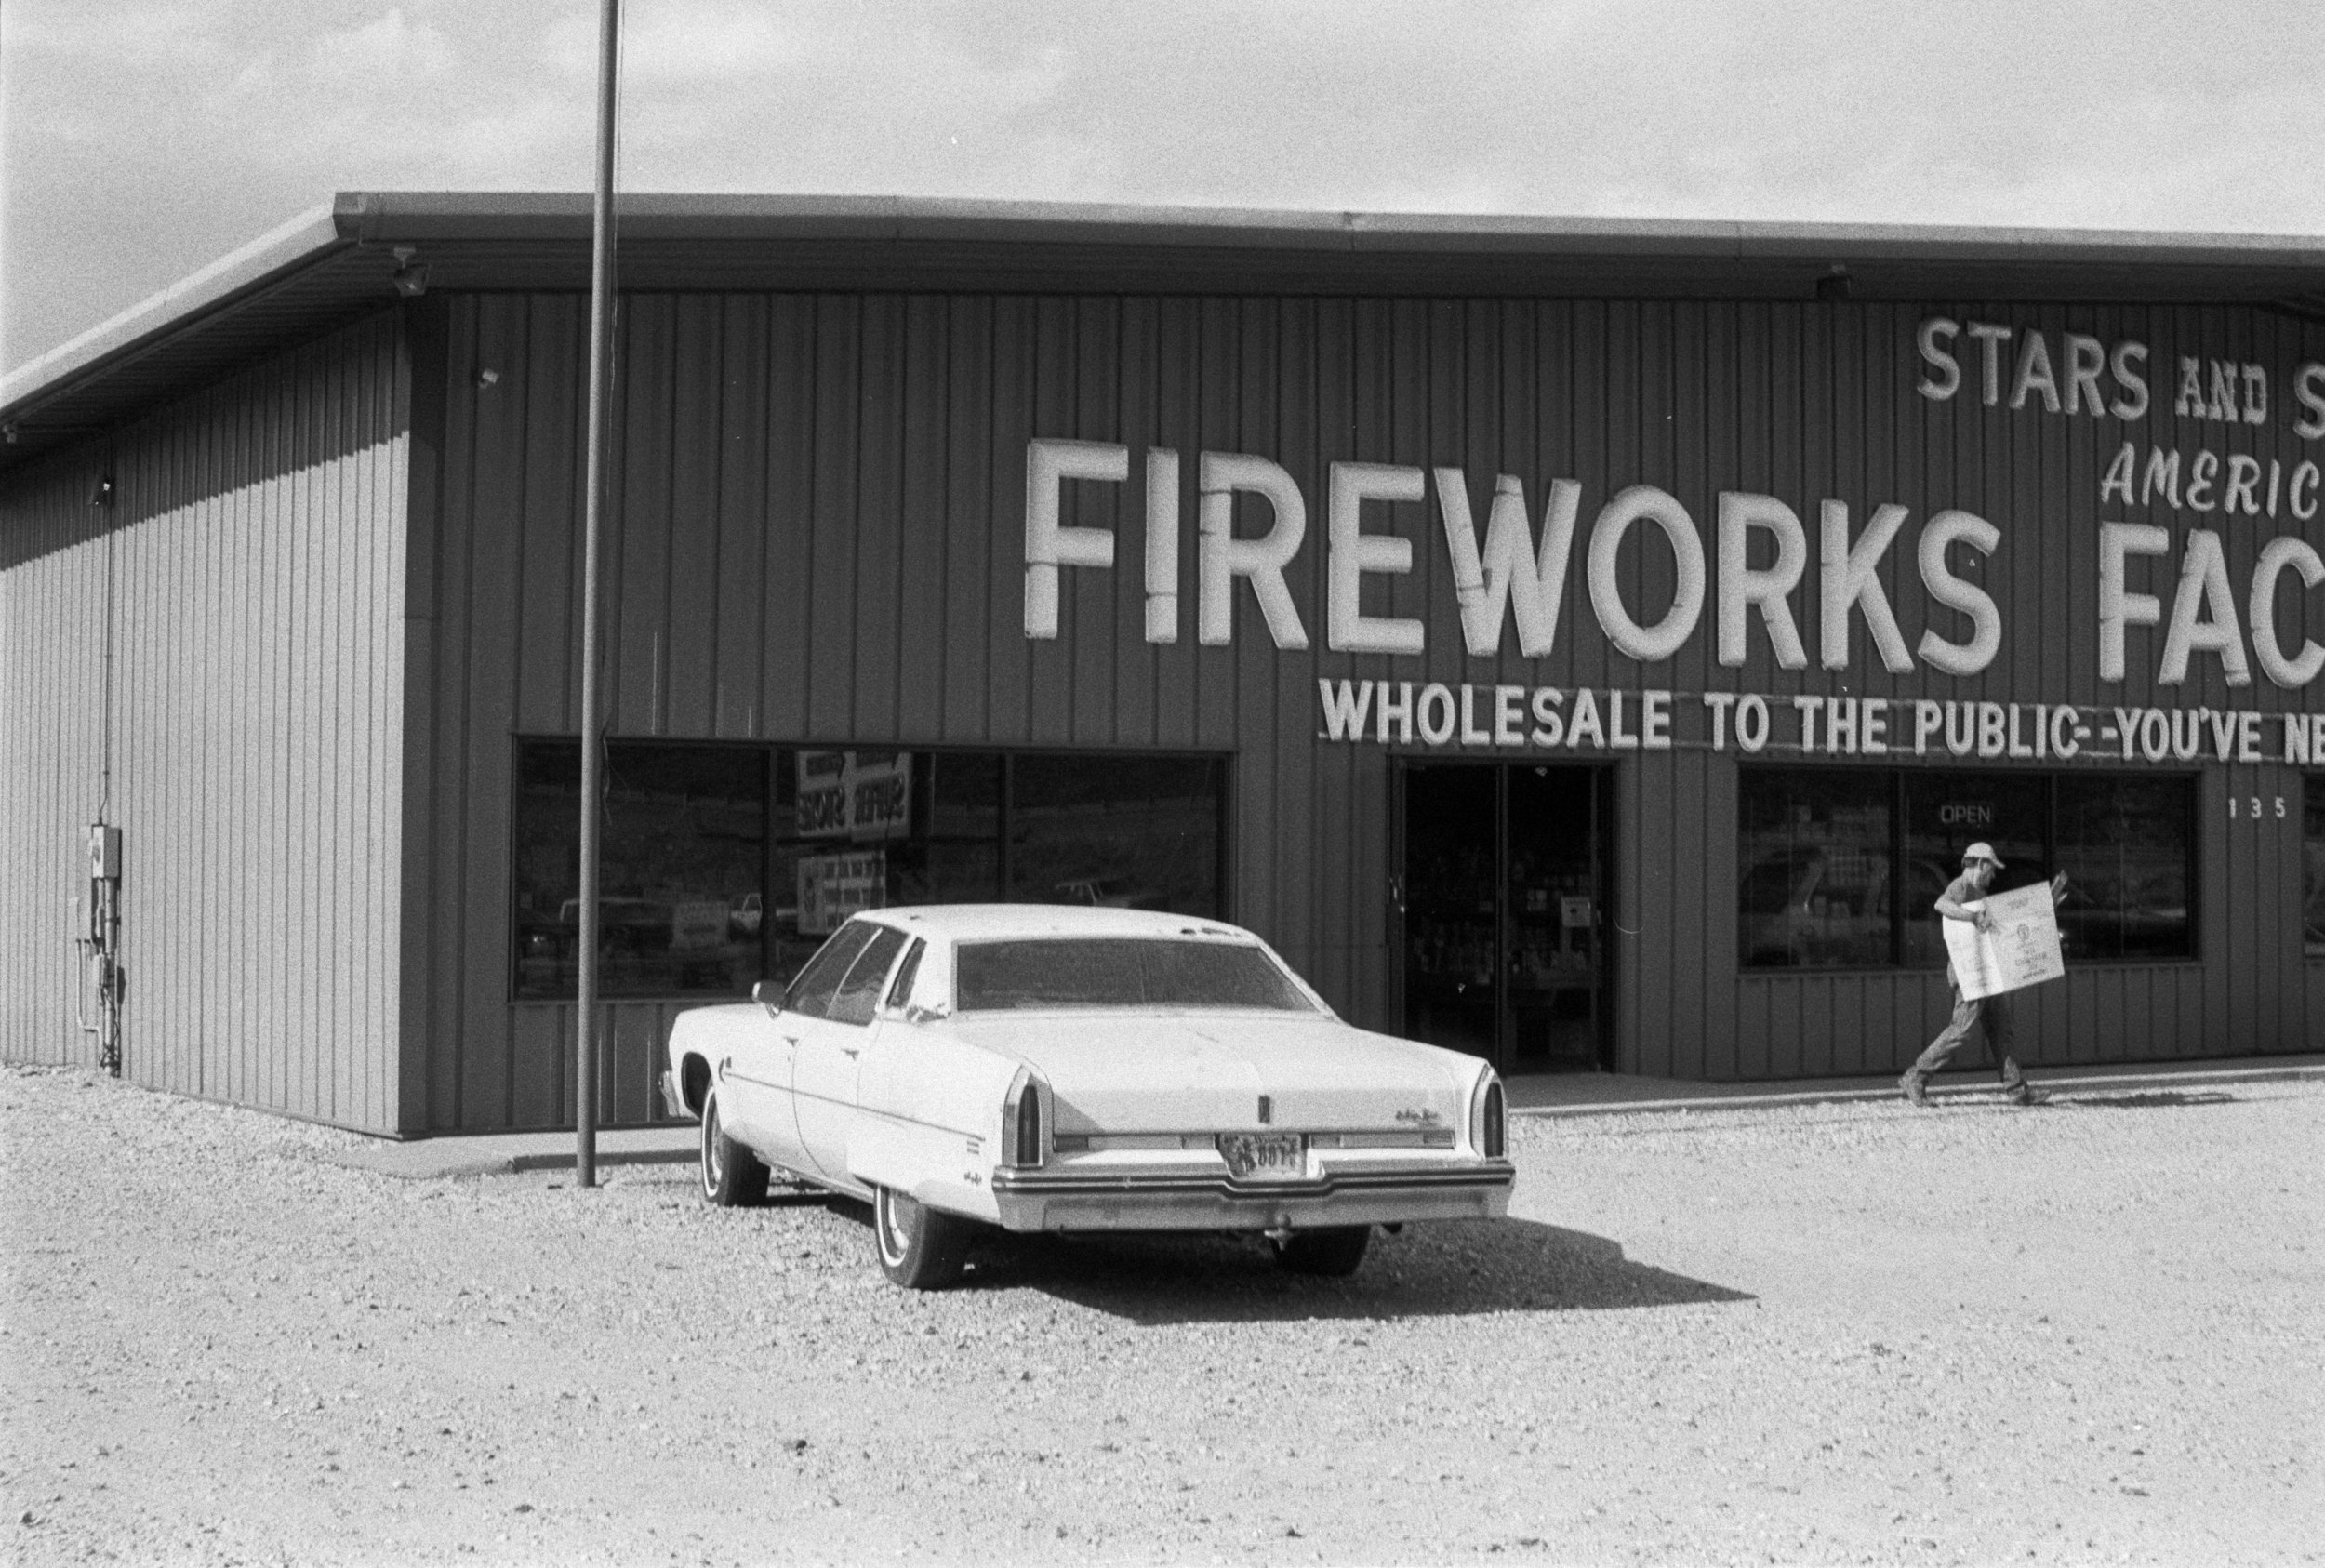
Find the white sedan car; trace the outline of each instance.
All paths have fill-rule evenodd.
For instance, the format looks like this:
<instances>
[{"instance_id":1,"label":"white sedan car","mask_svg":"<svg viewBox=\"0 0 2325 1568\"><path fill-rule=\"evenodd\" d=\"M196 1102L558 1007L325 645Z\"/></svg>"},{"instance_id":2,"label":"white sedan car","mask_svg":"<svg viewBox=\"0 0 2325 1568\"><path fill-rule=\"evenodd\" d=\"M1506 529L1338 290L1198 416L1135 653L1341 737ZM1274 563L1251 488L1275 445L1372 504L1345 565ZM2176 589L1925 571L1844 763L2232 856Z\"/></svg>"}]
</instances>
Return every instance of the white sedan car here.
<instances>
[{"instance_id":1,"label":"white sedan car","mask_svg":"<svg viewBox=\"0 0 2325 1568\"><path fill-rule=\"evenodd\" d=\"M702 1190L717 1205L760 1202L772 1171L870 1202L882 1269L900 1285L931 1289L954 1281L979 1226L1016 1231L1208 1230L1266 1233L1288 1269L1343 1275L1358 1268L1375 1225L1505 1216L1512 1186L1502 1084L1481 1059L1348 1027L1256 935L1216 921L1110 908L965 905L886 909L850 918L782 991L763 984L751 1003L686 1010L672 1024L662 1091L671 1110L700 1118Z\"/></svg>"}]
</instances>

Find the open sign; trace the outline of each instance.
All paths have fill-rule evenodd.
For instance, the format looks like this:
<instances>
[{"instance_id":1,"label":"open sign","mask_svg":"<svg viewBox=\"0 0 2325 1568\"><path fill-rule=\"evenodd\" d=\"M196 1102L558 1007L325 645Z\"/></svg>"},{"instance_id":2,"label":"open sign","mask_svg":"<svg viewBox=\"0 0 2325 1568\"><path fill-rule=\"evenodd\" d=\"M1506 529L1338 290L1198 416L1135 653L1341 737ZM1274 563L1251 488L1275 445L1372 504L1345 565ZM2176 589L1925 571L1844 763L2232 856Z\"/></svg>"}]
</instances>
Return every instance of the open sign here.
<instances>
[{"instance_id":1,"label":"open sign","mask_svg":"<svg viewBox=\"0 0 2325 1568\"><path fill-rule=\"evenodd\" d=\"M1942 824L1948 827L1991 828L1995 819L1994 806L1989 803L1947 803L1940 807L1939 817Z\"/></svg>"}]
</instances>

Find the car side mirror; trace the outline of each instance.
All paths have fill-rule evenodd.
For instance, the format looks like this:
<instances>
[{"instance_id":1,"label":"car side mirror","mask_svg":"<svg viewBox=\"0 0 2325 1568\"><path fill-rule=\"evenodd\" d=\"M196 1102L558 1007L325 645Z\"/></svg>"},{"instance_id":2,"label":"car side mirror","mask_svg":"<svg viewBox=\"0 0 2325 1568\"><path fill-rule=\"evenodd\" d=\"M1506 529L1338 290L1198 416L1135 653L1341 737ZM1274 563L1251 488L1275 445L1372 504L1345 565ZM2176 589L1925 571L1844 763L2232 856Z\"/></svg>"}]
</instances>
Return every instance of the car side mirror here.
<instances>
[{"instance_id":1,"label":"car side mirror","mask_svg":"<svg viewBox=\"0 0 2325 1568\"><path fill-rule=\"evenodd\" d=\"M751 993L752 1001L765 1008L771 1017L782 1012L789 988L779 987L765 979L762 979L754 983Z\"/></svg>"},{"instance_id":2,"label":"car side mirror","mask_svg":"<svg viewBox=\"0 0 2325 1568\"><path fill-rule=\"evenodd\" d=\"M950 1009L941 1006L933 1006L915 1003L908 1006L904 1011L905 1021L916 1025L923 1025L943 1020L950 1016Z\"/></svg>"}]
</instances>

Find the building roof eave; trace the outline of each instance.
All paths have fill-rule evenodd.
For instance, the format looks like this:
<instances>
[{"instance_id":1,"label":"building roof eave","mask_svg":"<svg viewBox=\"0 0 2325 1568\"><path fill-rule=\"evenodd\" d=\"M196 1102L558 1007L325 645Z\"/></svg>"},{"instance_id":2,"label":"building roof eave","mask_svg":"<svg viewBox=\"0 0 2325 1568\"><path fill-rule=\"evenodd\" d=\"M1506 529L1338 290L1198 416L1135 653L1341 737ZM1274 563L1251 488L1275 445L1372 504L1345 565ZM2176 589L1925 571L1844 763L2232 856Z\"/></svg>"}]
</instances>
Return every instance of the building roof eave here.
<instances>
[{"instance_id":1,"label":"building roof eave","mask_svg":"<svg viewBox=\"0 0 2325 1568\"><path fill-rule=\"evenodd\" d=\"M0 377L0 408L12 413L41 390L96 374L123 356L149 347L173 326L190 325L347 245L336 202L311 208L215 261Z\"/></svg>"},{"instance_id":2,"label":"building roof eave","mask_svg":"<svg viewBox=\"0 0 2325 1568\"><path fill-rule=\"evenodd\" d=\"M2235 303L2325 317L2325 237L1208 208L876 196L653 193L625 194L617 206L624 290L807 290L1030 292L1814 299L1820 279L1846 272L1853 300ZM587 193L347 192L0 379L0 471L114 423L267 352L394 301L397 266L413 253L428 267L431 291L586 289L592 202Z\"/></svg>"}]
</instances>

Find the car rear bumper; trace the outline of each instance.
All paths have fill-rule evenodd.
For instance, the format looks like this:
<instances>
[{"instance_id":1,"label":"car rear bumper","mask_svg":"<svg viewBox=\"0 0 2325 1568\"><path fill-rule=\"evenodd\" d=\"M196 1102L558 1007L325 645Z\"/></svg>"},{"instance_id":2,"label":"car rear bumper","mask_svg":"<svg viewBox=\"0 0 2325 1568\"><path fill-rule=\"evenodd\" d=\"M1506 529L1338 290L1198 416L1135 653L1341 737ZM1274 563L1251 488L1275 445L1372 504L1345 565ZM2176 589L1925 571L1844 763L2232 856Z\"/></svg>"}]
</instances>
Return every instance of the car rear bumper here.
<instances>
[{"instance_id":1,"label":"car rear bumper","mask_svg":"<svg viewBox=\"0 0 2325 1568\"><path fill-rule=\"evenodd\" d=\"M1329 1173L1318 1179L1280 1183L1242 1182L1212 1174L1092 1176L1067 1170L996 1171L990 1184L1003 1229L1018 1231L1142 1230L1256 1230L1504 1217L1514 1181L1514 1167L1505 1162L1473 1161L1442 1170Z\"/></svg>"}]
</instances>

